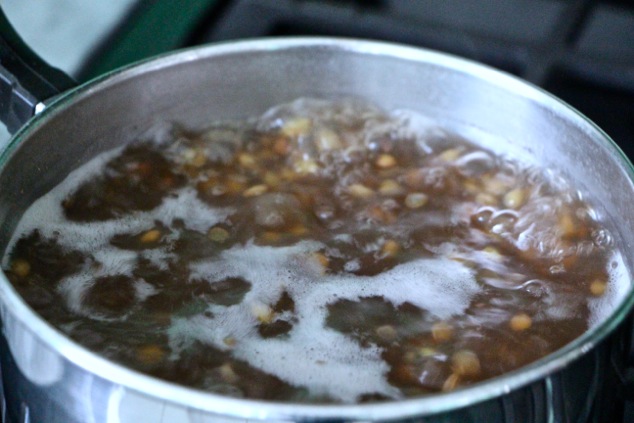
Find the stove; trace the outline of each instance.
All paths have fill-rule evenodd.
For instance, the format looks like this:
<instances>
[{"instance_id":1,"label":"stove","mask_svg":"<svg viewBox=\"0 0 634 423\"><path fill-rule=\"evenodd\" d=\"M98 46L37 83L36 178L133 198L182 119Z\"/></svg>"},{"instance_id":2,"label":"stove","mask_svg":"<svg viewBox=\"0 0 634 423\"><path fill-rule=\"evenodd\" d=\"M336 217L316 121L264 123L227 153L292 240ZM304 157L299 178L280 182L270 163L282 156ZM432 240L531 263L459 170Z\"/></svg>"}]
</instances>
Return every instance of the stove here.
<instances>
[{"instance_id":1,"label":"stove","mask_svg":"<svg viewBox=\"0 0 634 423\"><path fill-rule=\"evenodd\" d=\"M446 52L483 63L515 75L556 95L586 115L610 135L627 155L634 160L634 3L630 0L508 0L495 2L483 0L196 0L186 4L167 1L139 1L94 50L75 75L80 80L86 80L127 63L173 49L215 42L257 37L301 35L318 35L372 39L408 44ZM634 395L634 371L624 370L634 364L631 321L617 344L597 354L610 354L611 368L598 368L579 375L578 383L597 384L598 377L608 379L615 389L597 392L596 398L589 398L582 410L566 410L575 392L562 390L561 385L570 386L570 381L554 382L548 392L534 391L535 410L514 410L512 398L500 406L504 421L512 421L522 413L534 413L533 417L522 416L523 421L543 421L541 416L547 415L548 421L577 422L634 422ZM545 395L556 408L554 413L538 414Z\"/></svg>"}]
</instances>

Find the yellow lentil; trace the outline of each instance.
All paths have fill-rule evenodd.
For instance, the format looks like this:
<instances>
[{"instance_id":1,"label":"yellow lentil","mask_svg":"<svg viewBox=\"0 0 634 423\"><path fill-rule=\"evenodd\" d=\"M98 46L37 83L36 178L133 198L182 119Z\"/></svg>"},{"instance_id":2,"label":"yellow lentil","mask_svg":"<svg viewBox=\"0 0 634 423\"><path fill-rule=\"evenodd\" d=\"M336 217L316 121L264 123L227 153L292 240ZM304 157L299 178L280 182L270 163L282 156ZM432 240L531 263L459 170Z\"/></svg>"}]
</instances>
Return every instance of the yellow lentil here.
<instances>
[{"instance_id":1,"label":"yellow lentil","mask_svg":"<svg viewBox=\"0 0 634 423\"><path fill-rule=\"evenodd\" d=\"M460 376L455 373L452 373L445 381L443 384L442 389L445 392L454 390L458 385L460 380Z\"/></svg>"},{"instance_id":2,"label":"yellow lentil","mask_svg":"<svg viewBox=\"0 0 634 423\"><path fill-rule=\"evenodd\" d=\"M601 296L605 293L607 286L607 284L603 281L598 279L593 281L590 285L590 291L592 295L597 296Z\"/></svg>"},{"instance_id":3,"label":"yellow lentil","mask_svg":"<svg viewBox=\"0 0 634 423\"><path fill-rule=\"evenodd\" d=\"M513 209L518 209L523 206L526 200L526 196L524 190L520 188L516 188L506 193L503 198L503 203L505 207Z\"/></svg>"},{"instance_id":4,"label":"yellow lentil","mask_svg":"<svg viewBox=\"0 0 634 423\"><path fill-rule=\"evenodd\" d=\"M264 184L259 184L250 187L243 192L243 196L246 197L252 197L259 196L267 192L268 190L268 186Z\"/></svg>"},{"instance_id":5,"label":"yellow lentil","mask_svg":"<svg viewBox=\"0 0 634 423\"><path fill-rule=\"evenodd\" d=\"M510 326L512 330L517 331L522 331L526 330L530 328L532 324L532 319L528 315L524 313L519 314L515 315L511 318L510 322Z\"/></svg>"},{"instance_id":6,"label":"yellow lentil","mask_svg":"<svg viewBox=\"0 0 634 423\"><path fill-rule=\"evenodd\" d=\"M398 334L395 328L391 325L383 325L376 328L376 333L378 337L386 341L392 341L396 339L398 335Z\"/></svg>"},{"instance_id":7,"label":"yellow lentil","mask_svg":"<svg viewBox=\"0 0 634 423\"><path fill-rule=\"evenodd\" d=\"M239 379L239 377L235 372L231 364L230 363L226 363L224 364L218 368L219 370L220 375L224 381L228 383L233 384L237 383Z\"/></svg>"},{"instance_id":8,"label":"yellow lentil","mask_svg":"<svg viewBox=\"0 0 634 423\"><path fill-rule=\"evenodd\" d=\"M446 162L450 162L454 161L458 158L459 158L462 152L460 149L456 148L451 148L453 149L448 149L442 152L438 157L442 160Z\"/></svg>"},{"instance_id":9,"label":"yellow lentil","mask_svg":"<svg viewBox=\"0 0 634 423\"><path fill-rule=\"evenodd\" d=\"M432 335L435 341L440 343L448 341L453 337L453 327L447 323L442 321L435 323L432 327Z\"/></svg>"},{"instance_id":10,"label":"yellow lentil","mask_svg":"<svg viewBox=\"0 0 634 423\"><path fill-rule=\"evenodd\" d=\"M226 229L219 227L214 227L210 228L207 235L209 239L215 242L219 243L223 243L228 239L230 234L229 233Z\"/></svg>"},{"instance_id":11,"label":"yellow lentil","mask_svg":"<svg viewBox=\"0 0 634 423\"><path fill-rule=\"evenodd\" d=\"M306 135L311 128L312 124L311 120L307 118L301 117L290 119L281 127L281 133L288 137L292 138Z\"/></svg>"},{"instance_id":12,"label":"yellow lentil","mask_svg":"<svg viewBox=\"0 0 634 423\"><path fill-rule=\"evenodd\" d=\"M353 184L348 187L349 194L356 198L365 199L372 197L374 195L374 191L370 188L366 187L365 185L359 184Z\"/></svg>"},{"instance_id":13,"label":"yellow lentil","mask_svg":"<svg viewBox=\"0 0 634 423\"><path fill-rule=\"evenodd\" d=\"M255 167L256 163L257 163L255 158L253 155L246 153L241 153L238 157L238 161L240 165L247 168L251 168Z\"/></svg>"},{"instance_id":14,"label":"yellow lentil","mask_svg":"<svg viewBox=\"0 0 634 423\"><path fill-rule=\"evenodd\" d=\"M140 238L140 242L145 243L153 243L159 240L161 236L161 231L157 229L153 229L143 233Z\"/></svg>"},{"instance_id":15,"label":"yellow lentil","mask_svg":"<svg viewBox=\"0 0 634 423\"><path fill-rule=\"evenodd\" d=\"M31 269L31 265L27 260L21 259L15 259L11 265L11 271L17 276L21 278L27 277L30 273Z\"/></svg>"},{"instance_id":16,"label":"yellow lentil","mask_svg":"<svg viewBox=\"0 0 634 423\"><path fill-rule=\"evenodd\" d=\"M266 324L271 323L274 317L274 313L270 306L267 305L260 302L256 302L251 304L251 311L253 315L260 323L264 323Z\"/></svg>"},{"instance_id":17,"label":"yellow lentil","mask_svg":"<svg viewBox=\"0 0 634 423\"><path fill-rule=\"evenodd\" d=\"M393 167L397 165L397 161L395 157L389 154L382 154L377 157L377 158L375 162L376 166L380 168L385 169Z\"/></svg>"},{"instance_id":18,"label":"yellow lentil","mask_svg":"<svg viewBox=\"0 0 634 423\"><path fill-rule=\"evenodd\" d=\"M403 193L403 189L399 183L392 179L389 179L382 181L380 185L378 190L380 194L387 196L395 196L399 195Z\"/></svg>"},{"instance_id":19,"label":"yellow lentil","mask_svg":"<svg viewBox=\"0 0 634 423\"><path fill-rule=\"evenodd\" d=\"M157 345L147 345L140 347L137 351L137 359L145 364L152 365L156 364L162 361L165 355L165 351Z\"/></svg>"},{"instance_id":20,"label":"yellow lentil","mask_svg":"<svg viewBox=\"0 0 634 423\"><path fill-rule=\"evenodd\" d=\"M399 244L399 243L394 240L389 240L385 241L382 247L382 253L384 257L394 257L400 252L401 248Z\"/></svg>"},{"instance_id":21,"label":"yellow lentil","mask_svg":"<svg viewBox=\"0 0 634 423\"><path fill-rule=\"evenodd\" d=\"M419 208L424 206L428 201L428 196L423 193L411 193L406 196L405 200L405 204L407 208L414 209Z\"/></svg>"},{"instance_id":22,"label":"yellow lentil","mask_svg":"<svg viewBox=\"0 0 634 423\"><path fill-rule=\"evenodd\" d=\"M476 376L480 373L481 369L480 362L477 355L473 352L468 350L461 350L454 353L451 358L452 368L455 374L462 376L469 377Z\"/></svg>"},{"instance_id":23,"label":"yellow lentil","mask_svg":"<svg viewBox=\"0 0 634 423\"><path fill-rule=\"evenodd\" d=\"M320 151L326 151L340 149L342 145L341 141L338 135L332 130L327 128L322 128L318 133L316 138L316 142L317 146Z\"/></svg>"}]
</instances>

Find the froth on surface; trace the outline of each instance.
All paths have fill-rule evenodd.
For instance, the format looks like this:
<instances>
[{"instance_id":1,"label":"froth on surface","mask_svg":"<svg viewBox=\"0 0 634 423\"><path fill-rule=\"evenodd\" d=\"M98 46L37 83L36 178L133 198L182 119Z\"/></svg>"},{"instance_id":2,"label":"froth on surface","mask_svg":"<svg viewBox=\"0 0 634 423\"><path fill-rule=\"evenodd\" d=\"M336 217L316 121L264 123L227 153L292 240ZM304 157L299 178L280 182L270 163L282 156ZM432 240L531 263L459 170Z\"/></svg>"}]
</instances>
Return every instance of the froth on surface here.
<instances>
[{"instance_id":1,"label":"froth on surface","mask_svg":"<svg viewBox=\"0 0 634 423\"><path fill-rule=\"evenodd\" d=\"M387 383L385 375L388 368L376 346L364 348L349 337L326 326L327 306L341 299L358 300L364 297L381 296L396 306L407 302L428 311L441 320L464 312L473 297L480 289L471 270L459 263L445 258L420 259L404 263L376 276L324 275L310 271L310 255L323 247L317 242L303 242L290 247L270 248L251 244L226 250L217 260L199 262L192 265L192 278L218 281L230 277L243 277L254 285L241 304L229 307L212 306L213 318L196 317L176 320L170 332L171 345L189 345L193 338L222 349L228 348L222 341L228 337L238 340L232 352L237 357L295 386L308 387L313 394L325 394L344 402L354 402L361 394L378 393L394 398L399 397L398 390ZM250 309L253 304L273 304L282 291L288 292L295 302L296 321L287 339L262 339L254 329L258 322Z\"/></svg>"},{"instance_id":2,"label":"froth on surface","mask_svg":"<svg viewBox=\"0 0 634 423\"><path fill-rule=\"evenodd\" d=\"M398 111L388 114L369 104L344 101L340 103L303 99L276 108L240 127L222 123L198 134L166 126L156 129L152 149L136 146L131 160L104 167L121 149L102 155L76 172L27 211L12 239L10 249L33 231L62 250L81 252L80 264L51 285L66 307L59 326L77 339L96 328L92 347L105 355L189 385L191 380L181 368L193 369L195 387L239 396L251 394L241 381L269 378L295 388L290 400L309 392L310 400L342 402L394 398L437 392L498 375L548 354L605 319L629 288L629 274L607 231L592 235L600 220L579 193L553 171L523 165L474 146L412 111ZM105 219L87 222L65 219L63 202L83 181L109 169L131 181L151 180L161 196L147 208L120 208ZM463 373L451 357L479 357L478 371ZM143 190L116 191L128 199ZM29 295L28 279L15 274ZM124 339L133 332L141 339ZM151 149L154 159L145 159Z\"/></svg>"},{"instance_id":3,"label":"froth on surface","mask_svg":"<svg viewBox=\"0 0 634 423\"><path fill-rule=\"evenodd\" d=\"M145 212L135 212L117 219L93 222L77 222L66 219L62 208L63 200L76 189L84 179L100 172L107 161L120 152L120 149L97 157L83 167L71 173L64 182L36 201L27 211L20 222L9 245L9 252L18 240L36 230L46 239L55 239L61 247L71 251L79 251L98 266L88 267L78 274L72 275L62 280L58 289L67 303L67 307L80 315L87 315L81 304L86 292L94 283L95 279L103 276L120 275L131 276L139 258L143 258L164 271L170 258L175 254L166 247L144 250L138 252L120 249L110 243L115 235L125 233L141 233L152 228L156 221L161 222L168 228L177 229L172 227L175 219L183 219L189 229L203 231L215 224L222 221L234 211L229 208L212 208L199 200L193 188L183 188L164 200L162 204L153 210ZM137 281L137 300L141 301L151 295L143 281ZM3 265L8 266L9 255L5 255Z\"/></svg>"}]
</instances>

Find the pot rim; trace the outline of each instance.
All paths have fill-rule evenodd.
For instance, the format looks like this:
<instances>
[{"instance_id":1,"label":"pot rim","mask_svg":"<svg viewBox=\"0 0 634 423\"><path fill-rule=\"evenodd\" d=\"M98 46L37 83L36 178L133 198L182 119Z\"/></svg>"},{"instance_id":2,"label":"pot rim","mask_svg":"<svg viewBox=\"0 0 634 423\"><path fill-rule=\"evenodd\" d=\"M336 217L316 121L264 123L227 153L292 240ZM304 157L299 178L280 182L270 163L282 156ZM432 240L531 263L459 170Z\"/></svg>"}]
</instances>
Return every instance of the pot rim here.
<instances>
[{"instance_id":1,"label":"pot rim","mask_svg":"<svg viewBox=\"0 0 634 423\"><path fill-rule=\"evenodd\" d=\"M189 388L148 376L108 360L76 343L37 315L20 297L4 274L0 272L0 298L3 314L9 313L23 325L35 333L41 341L79 367L119 386L112 392L128 389L178 405L233 417L251 419L306 419L315 420L338 419L395 419L434 414L458 409L501 396L530 383L549 376L588 352L622 323L634 305L634 297L631 284L628 292L608 318L556 352L512 372L450 392L394 401L366 404L332 404L324 405L298 404L233 398ZM24 125L0 154L0 172L10 159L13 151L37 128L45 124L49 118L63 111L66 106L109 86L143 73L156 71L187 62L227 55L305 48L331 49L359 54L384 56L410 61L423 62L473 76L522 97L532 100L566 117L594 137L601 139L613 158L629 175L634 182L634 169L626 156L608 135L574 108L542 89L497 69L459 57L422 48L376 41L323 37L285 37L225 42L168 53L130 65L105 74L62 94L50 102L44 110Z\"/></svg>"}]
</instances>

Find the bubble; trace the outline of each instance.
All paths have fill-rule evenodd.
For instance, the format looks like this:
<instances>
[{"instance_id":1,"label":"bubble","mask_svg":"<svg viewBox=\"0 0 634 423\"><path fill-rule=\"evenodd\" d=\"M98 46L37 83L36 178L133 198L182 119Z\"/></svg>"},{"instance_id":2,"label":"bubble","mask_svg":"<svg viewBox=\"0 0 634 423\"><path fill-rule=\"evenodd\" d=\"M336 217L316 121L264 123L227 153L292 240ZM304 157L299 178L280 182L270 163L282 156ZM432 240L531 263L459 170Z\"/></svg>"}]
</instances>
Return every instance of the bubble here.
<instances>
[{"instance_id":1,"label":"bubble","mask_svg":"<svg viewBox=\"0 0 634 423\"><path fill-rule=\"evenodd\" d=\"M539 299L544 297L549 294L549 289L547 283L541 280L537 279L533 279L527 281L518 287L527 293L532 297Z\"/></svg>"},{"instance_id":2,"label":"bubble","mask_svg":"<svg viewBox=\"0 0 634 423\"><path fill-rule=\"evenodd\" d=\"M335 215L335 206L326 204L322 204L315 207L315 211L314 212L315 214L320 220L325 221L331 220Z\"/></svg>"},{"instance_id":3,"label":"bubble","mask_svg":"<svg viewBox=\"0 0 634 423\"><path fill-rule=\"evenodd\" d=\"M582 241L578 243L577 243L574 249L575 250L572 254L582 257L588 257L592 255L595 249L595 245L593 242L589 241Z\"/></svg>"},{"instance_id":4,"label":"bubble","mask_svg":"<svg viewBox=\"0 0 634 423\"><path fill-rule=\"evenodd\" d=\"M298 199L291 194L279 193L271 193L259 196L254 199L253 208L254 219L256 224L268 229L279 229L293 224L302 222L301 205Z\"/></svg>"},{"instance_id":5,"label":"bubble","mask_svg":"<svg viewBox=\"0 0 634 423\"><path fill-rule=\"evenodd\" d=\"M494 209L487 207L483 207L478 209L475 213L471 215L471 223L476 227L482 229L488 229L490 226L491 219L494 213Z\"/></svg>"},{"instance_id":6,"label":"bubble","mask_svg":"<svg viewBox=\"0 0 634 423\"><path fill-rule=\"evenodd\" d=\"M482 151L477 151L475 152L466 154L458 159L455 164L459 169L460 173L469 177L476 177L490 170L494 166L495 162L489 153Z\"/></svg>"},{"instance_id":7,"label":"bubble","mask_svg":"<svg viewBox=\"0 0 634 423\"><path fill-rule=\"evenodd\" d=\"M604 228L600 228L592 231L591 235L594 243L597 247L602 248L608 248L613 245L613 240L612 236L608 230Z\"/></svg>"},{"instance_id":8,"label":"bubble","mask_svg":"<svg viewBox=\"0 0 634 423\"><path fill-rule=\"evenodd\" d=\"M497 234L513 233L515 223L518 219L518 215L516 211L504 209L496 212L491 215L490 224L491 232Z\"/></svg>"},{"instance_id":9,"label":"bubble","mask_svg":"<svg viewBox=\"0 0 634 423\"><path fill-rule=\"evenodd\" d=\"M382 358L380 349L364 347L345 335L334 331L325 325L328 304L344 299L355 300L368 296L381 296L396 307L406 302L427 310L439 319L446 319L465 310L473 297L480 290L470 269L459 263L445 259L421 259L402 264L375 276L356 276L348 274L320 274L304 270L304 258L323 249L323 245L316 242L301 242L292 246L275 248L250 244L225 250L220 257L191 265L191 279L216 280L229 277L240 277L252 283L252 290L245 295L243 303L231 307L215 308L211 322L197 318L179 319L170 331L171 345L187 344L192 339L197 339L222 349L222 341L229 335L237 339L232 353L258 368L296 386L308 387L313 394L325 394L345 402L351 402L364 393L377 392L392 398L398 398L401 394L384 379L388 368ZM294 300L294 324L284 339L272 338L264 339L252 330L254 318L248 308L249 303L256 300L271 307L278 299L283 290ZM345 265L350 271L359 264L350 260ZM303 361L320 362L321 366L306 366ZM366 247L378 249L379 244ZM302 357L291 361L289 357Z\"/></svg>"}]
</instances>

